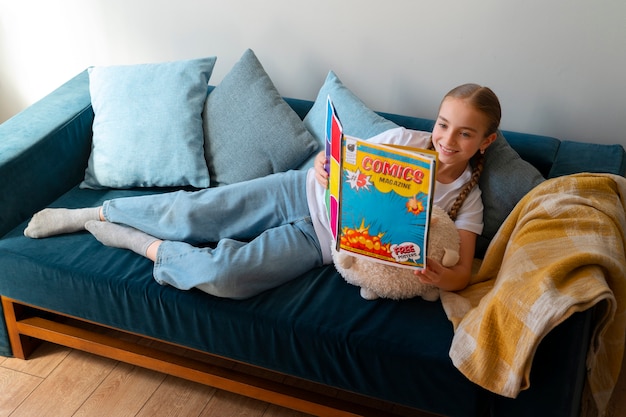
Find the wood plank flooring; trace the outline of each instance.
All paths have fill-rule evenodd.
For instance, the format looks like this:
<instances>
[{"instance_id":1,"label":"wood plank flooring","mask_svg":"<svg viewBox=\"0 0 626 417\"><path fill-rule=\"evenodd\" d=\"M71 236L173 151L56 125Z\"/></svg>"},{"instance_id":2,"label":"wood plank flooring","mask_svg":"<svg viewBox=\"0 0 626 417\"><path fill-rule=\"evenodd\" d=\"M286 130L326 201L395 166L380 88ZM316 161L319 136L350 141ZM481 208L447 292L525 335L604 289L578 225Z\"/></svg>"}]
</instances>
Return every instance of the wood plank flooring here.
<instances>
[{"instance_id":1,"label":"wood plank flooring","mask_svg":"<svg viewBox=\"0 0 626 417\"><path fill-rule=\"evenodd\" d=\"M21 417L40 416L62 417L66 416L109 417L135 416L141 417L179 416L184 417L227 417L231 416L254 417L307 417L308 415L163 374L83 352L44 342L27 361L11 358L0 357L0 416ZM606 417L626 416L626 362ZM593 417L594 413L587 410L583 415Z\"/></svg>"},{"instance_id":2,"label":"wood plank flooring","mask_svg":"<svg viewBox=\"0 0 626 417\"><path fill-rule=\"evenodd\" d=\"M44 342L28 361L0 357L0 416L25 417L101 416L106 417L136 416L141 417L175 416L222 417L234 416L257 417L308 417L302 413L283 408L163 374L79 351Z\"/></svg>"}]
</instances>

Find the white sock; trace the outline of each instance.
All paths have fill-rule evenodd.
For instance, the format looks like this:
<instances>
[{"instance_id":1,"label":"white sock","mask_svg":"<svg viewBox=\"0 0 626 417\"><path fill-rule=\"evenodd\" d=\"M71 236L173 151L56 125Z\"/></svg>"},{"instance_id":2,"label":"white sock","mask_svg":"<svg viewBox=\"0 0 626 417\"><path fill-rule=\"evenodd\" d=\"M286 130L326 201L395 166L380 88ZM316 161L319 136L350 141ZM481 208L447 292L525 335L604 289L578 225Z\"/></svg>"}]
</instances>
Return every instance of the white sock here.
<instances>
[{"instance_id":1,"label":"white sock","mask_svg":"<svg viewBox=\"0 0 626 417\"><path fill-rule=\"evenodd\" d=\"M24 235L31 238L43 238L55 235L67 233L71 233L84 230L84 225L88 220L100 220L100 207L94 207L92 208L69 209L63 208L47 208L35 214L24 231Z\"/></svg>"},{"instance_id":2,"label":"white sock","mask_svg":"<svg viewBox=\"0 0 626 417\"><path fill-rule=\"evenodd\" d=\"M158 239L141 231L128 226L108 222L94 221L88 221L85 225L85 229L89 231L98 241L107 246L131 250L140 255L145 256L149 246Z\"/></svg>"}]
</instances>

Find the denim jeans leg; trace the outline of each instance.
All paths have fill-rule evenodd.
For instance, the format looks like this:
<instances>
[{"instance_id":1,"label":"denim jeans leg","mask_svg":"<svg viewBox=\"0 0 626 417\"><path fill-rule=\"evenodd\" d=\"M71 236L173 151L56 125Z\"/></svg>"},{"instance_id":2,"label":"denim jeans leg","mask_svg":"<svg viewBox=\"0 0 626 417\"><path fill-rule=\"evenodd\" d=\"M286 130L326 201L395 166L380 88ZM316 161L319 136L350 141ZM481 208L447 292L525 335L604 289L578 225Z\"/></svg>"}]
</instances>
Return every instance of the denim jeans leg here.
<instances>
[{"instance_id":1,"label":"denim jeans leg","mask_svg":"<svg viewBox=\"0 0 626 417\"><path fill-rule=\"evenodd\" d=\"M191 192L182 192L115 199L103 203L103 214L108 221L128 225L163 240L183 241L194 244L201 244L218 241L223 238L231 238L241 240L252 239L267 229L281 225L295 222L310 215L306 195L306 171L290 171L230 185Z\"/></svg>"},{"instance_id":2,"label":"denim jeans leg","mask_svg":"<svg viewBox=\"0 0 626 417\"><path fill-rule=\"evenodd\" d=\"M322 265L322 254L310 218L291 224L287 224L268 229L249 242L238 241L231 239L222 239L215 248L197 248L183 242L164 241L160 248L154 268L154 277L160 284L168 284L180 289L187 289L195 287L215 296L238 299L247 298L296 278L313 268Z\"/></svg>"}]
</instances>

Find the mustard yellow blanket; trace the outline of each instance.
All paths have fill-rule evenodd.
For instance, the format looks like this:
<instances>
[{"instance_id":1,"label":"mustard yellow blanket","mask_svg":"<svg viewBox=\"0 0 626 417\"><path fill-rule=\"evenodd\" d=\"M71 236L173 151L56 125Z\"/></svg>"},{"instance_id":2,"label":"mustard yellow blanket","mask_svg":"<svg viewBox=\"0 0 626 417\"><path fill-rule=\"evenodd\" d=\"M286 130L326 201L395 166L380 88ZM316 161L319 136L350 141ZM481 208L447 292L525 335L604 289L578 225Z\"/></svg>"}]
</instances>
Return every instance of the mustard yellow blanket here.
<instances>
[{"instance_id":1,"label":"mustard yellow blanket","mask_svg":"<svg viewBox=\"0 0 626 417\"><path fill-rule=\"evenodd\" d=\"M442 293L442 304L455 329L450 355L455 366L470 380L495 393L513 398L532 383L529 379L532 359L538 345L547 333L574 313L598 305L603 315L596 324L587 360L589 386L600 414L605 410L621 369L626 327L626 214L626 178L608 174L579 174L547 180L522 199L504 223L490 245L479 269L466 289L457 293Z\"/></svg>"}]
</instances>

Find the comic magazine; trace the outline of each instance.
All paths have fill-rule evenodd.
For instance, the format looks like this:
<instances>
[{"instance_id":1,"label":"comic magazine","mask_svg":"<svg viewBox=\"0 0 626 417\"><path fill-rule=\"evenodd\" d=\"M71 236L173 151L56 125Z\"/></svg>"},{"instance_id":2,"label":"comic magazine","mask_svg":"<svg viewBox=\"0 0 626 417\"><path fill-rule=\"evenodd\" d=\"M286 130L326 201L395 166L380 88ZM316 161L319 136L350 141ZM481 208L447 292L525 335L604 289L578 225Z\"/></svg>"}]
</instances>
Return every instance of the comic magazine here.
<instances>
[{"instance_id":1,"label":"comic magazine","mask_svg":"<svg viewBox=\"0 0 626 417\"><path fill-rule=\"evenodd\" d=\"M425 268L429 225L436 171L436 153L432 151L371 143L344 135L340 121L329 96L327 103L326 134L326 154L328 162L329 186L326 200L332 234L338 251L349 251L358 256L366 256L377 261L403 267L420 269Z\"/></svg>"}]
</instances>

